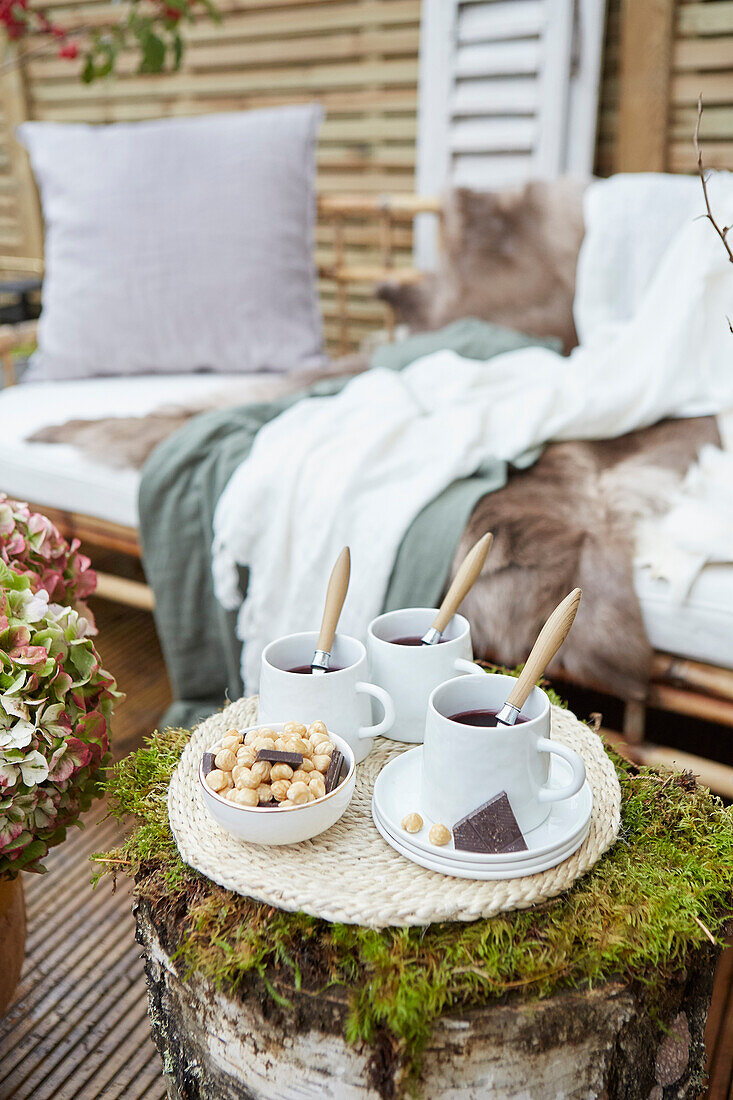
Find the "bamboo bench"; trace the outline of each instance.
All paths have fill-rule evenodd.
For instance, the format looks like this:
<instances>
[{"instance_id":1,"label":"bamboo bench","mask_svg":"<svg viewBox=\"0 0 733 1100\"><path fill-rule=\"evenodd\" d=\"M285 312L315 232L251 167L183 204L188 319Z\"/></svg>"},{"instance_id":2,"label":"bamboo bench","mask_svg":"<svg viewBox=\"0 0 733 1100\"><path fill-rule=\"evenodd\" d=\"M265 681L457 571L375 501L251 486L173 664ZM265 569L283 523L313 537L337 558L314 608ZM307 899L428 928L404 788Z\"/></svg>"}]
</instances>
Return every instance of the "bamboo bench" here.
<instances>
[{"instance_id":1,"label":"bamboo bench","mask_svg":"<svg viewBox=\"0 0 733 1100\"><path fill-rule=\"evenodd\" d=\"M331 350L344 355L358 344L358 317L352 313L352 291L358 291L359 301L381 281L416 282L422 274L412 263L409 244L414 220L419 216L436 218L439 233L442 215L440 199L405 195L384 196L322 196L319 201L320 224L329 226L333 247L318 258L320 286L334 297L336 323ZM634 759L642 763L674 765L696 772L706 786L733 799L733 768L692 754L645 742L646 711L650 708L700 719L733 729L733 670L660 652L655 655L648 695L644 702L625 701L622 731L606 731L613 737L623 740ZM83 514L62 511L38 504L66 536L139 560L141 554L137 530ZM97 594L104 598L148 611L153 609L153 593L145 583L101 571ZM14 383L16 349L36 339L36 321L0 327L0 361L6 386ZM13 257L0 259L0 270L41 273L42 260ZM380 302L376 316L382 329L392 335L395 321L388 306ZM575 685L613 695L603 683L583 683Z\"/></svg>"}]
</instances>

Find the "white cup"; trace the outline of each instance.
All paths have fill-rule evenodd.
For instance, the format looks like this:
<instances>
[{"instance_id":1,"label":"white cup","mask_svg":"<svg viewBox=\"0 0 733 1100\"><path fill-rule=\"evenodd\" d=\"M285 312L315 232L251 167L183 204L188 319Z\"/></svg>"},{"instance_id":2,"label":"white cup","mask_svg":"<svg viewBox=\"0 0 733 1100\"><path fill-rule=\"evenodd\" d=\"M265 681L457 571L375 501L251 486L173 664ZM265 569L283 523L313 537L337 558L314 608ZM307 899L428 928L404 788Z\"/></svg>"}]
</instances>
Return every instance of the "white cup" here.
<instances>
[{"instance_id":1,"label":"white cup","mask_svg":"<svg viewBox=\"0 0 733 1100\"><path fill-rule=\"evenodd\" d=\"M535 686L521 712L521 717L528 719L513 726L477 727L452 721L450 715L476 710L500 710L515 682L515 678L496 674L451 679L434 689L429 699L423 754L422 799L428 817L449 827L504 790L520 828L524 834L541 824L549 814L552 803L567 799L578 793L585 780L585 766L576 752L550 739L550 703L546 694ZM548 787L550 756L553 752L570 764L573 776L568 784L560 788Z\"/></svg>"},{"instance_id":2,"label":"white cup","mask_svg":"<svg viewBox=\"0 0 733 1100\"><path fill-rule=\"evenodd\" d=\"M288 635L272 642L264 648L261 663L258 721L262 724L295 721L306 723L322 719L326 726L347 741L353 752L356 762L362 761L371 749L374 737L388 732L392 727L395 715L394 704L388 691L367 681L367 663L365 646L356 639L344 634L337 634L331 650L331 663L335 670L319 676L290 672L291 668L310 665L319 635L315 631ZM378 700L385 712L381 722L371 724L371 697Z\"/></svg>"},{"instance_id":3,"label":"white cup","mask_svg":"<svg viewBox=\"0 0 733 1100\"><path fill-rule=\"evenodd\" d=\"M372 681L390 693L395 704L395 724L389 736L395 740L419 744L423 740L428 699L432 690L439 684L460 672L484 673L473 661L469 622L457 613L450 621L439 644L428 646L414 646L394 645L393 639L411 636L423 637L437 615L437 608L409 608L388 612L374 619L368 627L367 645L369 672Z\"/></svg>"}]
</instances>

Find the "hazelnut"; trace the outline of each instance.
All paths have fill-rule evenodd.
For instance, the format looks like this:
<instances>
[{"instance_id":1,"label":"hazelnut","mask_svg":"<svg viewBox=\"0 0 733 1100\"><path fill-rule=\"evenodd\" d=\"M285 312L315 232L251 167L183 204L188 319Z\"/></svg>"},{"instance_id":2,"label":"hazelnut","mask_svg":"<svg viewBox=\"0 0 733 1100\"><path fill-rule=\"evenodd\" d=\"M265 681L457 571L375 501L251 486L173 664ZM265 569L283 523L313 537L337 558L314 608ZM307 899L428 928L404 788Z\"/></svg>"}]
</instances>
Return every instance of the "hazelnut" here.
<instances>
[{"instance_id":1,"label":"hazelnut","mask_svg":"<svg viewBox=\"0 0 733 1100\"><path fill-rule=\"evenodd\" d=\"M309 780L308 785L309 789L316 799L324 797L326 793L325 782L321 773L315 772Z\"/></svg>"},{"instance_id":2,"label":"hazelnut","mask_svg":"<svg viewBox=\"0 0 733 1100\"><path fill-rule=\"evenodd\" d=\"M258 751L264 750L271 751L275 749L275 741L271 738L260 738L255 741L253 747Z\"/></svg>"},{"instance_id":3,"label":"hazelnut","mask_svg":"<svg viewBox=\"0 0 733 1100\"><path fill-rule=\"evenodd\" d=\"M249 767L255 762L257 754L256 750L249 746L242 746L236 751L237 763L244 766Z\"/></svg>"},{"instance_id":4,"label":"hazelnut","mask_svg":"<svg viewBox=\"0 0 733 1100\"><path fill-rule=\"evenodd\" d=\"M330 764L330 755L322 755L314 755L313 760L314 767L320 772L325 774Z\"/></svg>"},{"instance_id":5,"label":"hazelnut","mask_svg":"<svg viewBox=\"0 0 733 1100\"><path fill-rule=\"evenodd\" d=\"M248 746L252 745L256 741L260 735L260 731L256 729L251 729L245 734L244 739L244 744Z\"/></svg>"},{"instance_id":6,"label":"hazelnut","mask_svg":"<svg viewBox=\"0 0 733 1100\"><path fill-rule=\"evenodd\" d=\"M319 740L323 740L327 738L327 729L325 723L319 720L311 723L307 730L308 737L313 740L314 736L323 735Z\"/></svg>"},{"instance_id":7,"label":"hazelnut","mask_svg":"<svg viewBox=\"0 0 733 1100\"><path fill-rule=\"evenodd\" d=\"M259 786L262 781L261 777L254 775L252 769L243 767L237 778L236 783L237 787L241 789L250 789L254 790Z\"/></svg>"},{"instance_id":8,"label":"hazelnut","mask_svg":"<svg viewBox=\"0 0 733 1100\"><path fill-rule=\"evenodd\" d=\"M415 812L412 812L405 816L401 822L401 826L407 833L418 833L423 827L423 820L419 814Z\"/></svg>"},{"instance_id":9,"label":"hazelnut","mask_svg":"<svg viewBox=\"0 0 733 1100\"><path fill-rule=\"evenodd\" d=\"M252 765L250 770L253 777L254 777L258 780L258 784L268 782L270 778L271 768L271 764L266 761L260 761L258 760Z\"/></svg>"},{"instance_id":10,"label":"hazelnut","mask_svg":"<svg viewBox=\"0 0 733 1100\"><path fill-rule=\"evenodd\" d=\"M270 776L270 780L273 781L284 779L292 780L293 776L293 769L287 764L279 763L272 766Z\"/></svg>"},{"instance_id":11,"label":"hazelnut","mask_svg":"<svg viewBox=\"0 0 733 1100\"><path fill-rule=\"evenodd\" d=\"M261 727L257 732L259 737L264 738L269 738L273 740L278 736L275 731L269 727Z\"/></svg>"},{"instance_id":12,"label":"hazelnut","mask_svg":"<svg viewBox=\"0 0 733 1100\"><path fill-rule=\"evenodd\" d=\"M216 792L223 790L227 785L226 777L222 771L214 768L205 778L205 780L210 789Z\"/></svg>"},{"instance_id":13,"label":"hazelnut","mask_svg":"<svg viewBox=\"0 0 733 1100\"><path fill-rule=\"evenodd\" d=\"M279 802L282 802L287 799L287 795L291 784L289 780L283 779L274 781L271 785L271 793L274 799Z\"/></svg>"},{"instance_id":14,"label":"hazelnut","mask_svg":"<svg viewBox=\"0 0 733 1100\"><path fill-rule=\"evenodd\" d=\"M288 800L296 805L305 804L311 800L311 793L305 782L293 782L287 793Z\"/></svg>"},{"instance_id":15,"label":"hazelnut","mask_svg":"<svg viewBox=\"0 0 733 1100\"><path fill-rule=\"evenodd\" d=\"M224 772L226 783L226 788L234 788L234 782L232 778L232 772Z\"/></svg>"},{"instance_id":16,"label":"hazelnut","mask_svg":"<svg viewBox=\"0 0 733 1100\"><path fill-rule=\"evenodd\" d=\"M259 797L257 791L249 788L241 788L232 792L230 799L238 805L252 807L259 805Z\"/></svg>"},{"instance_id":17,"label":"hazelnut","mask_svg":"<svg viewBox=\"0 0 733 1100\"><path fill-rule=\"evenodd\" d=\"M266 784L261 784L256 790L260 804L267 803L272 800L272 790L270 785Z\"/></svg>"},{"instance_id":18,"label":"hazelnut","mask_svg":"<svg viewBox=\"0 0 733 1100\"><path fill-rule=\"evenodd\" d=\"M237 764L232 770L231 774L235 787L239 785L240 777L249 772L249 768L245 765Z\"/></svg>"},{"instance_id":19,"label":"hazelnut","mask_svg":"<svg viewBox=\"0 0 733 1100\"><path fill-rule=\"evenodd\" d=\"M313 751L311 744L299 737L294 737L289 740L288 747L288 751L296 752L304 756L311 756Z\"/></svg>"},{"instance_id":20,"label":"hazelnut","mask_svg":"<svg viewBox=\"0 0 733 1100\"><path fill-rule=\"evenodd\" d=\"M275 741L274 746L277 751L286 751L286 747L287 743L285 739L281 737L277 737Z\"/></svg>"},{"instance_id":21,"label":"hazelnut","mask_svg":"<svg viewBox=\"0 0 733 1100\"><path fill-rule=\"evenodd\" d=\"M221 749L229 749L232 751L236 752L241 743L241 737L239 734L234 733L228 734L221 740Z\"/></svg>"},{"instance_id":22,"label":"hazelnut","mask_svg":"<svg viewBox=\"0 0 733 1100\"><path fill-rule=\"evenodd\" d=\"M292 779L292 783L304 782L307 786L309 779L309 773L300 768L299 768L293 772Z\"/></svg>"},{"instance_id":23,"label":"hazelnut","mask_svg":"<svg viewBox=\"0 0 733 1100\"><path fill-rule=\"evenodd\" d=\"M284 724L283 731L284 734L290 734L299 737L303 737L307 732L306 726L298 722L292 721Z\"/></svg>"},{"instance_id":24,"label":"hazelnut","mask_svg":"<svg viewBox=\"0 0 733 1100\"><path fill-rule=\"evenodd\" d=\"M314 755L326 755L331 756L334 750L334 745L329 741L321 741L314 747Z\"/></svg>"},{"instance_id":25,"label":"hazelnut","mask_svg":"<svg viewBox=\"0 0 733 1100\"><path fill-rule=\"evenodd\" d=\"M436 823L429 830L428 838L431 843L437 846L442 846L448 843L451 839L451 834L447 827L440 823Z\"/></svg>"},{"instance_id":26,"label":"hazelnut","mask_svg":"<svg viewBox=\"0 0 733 1100\"><path fill-rule=\"evenodd\" d=\"M304 757L302 762L300 766L300 770L310 774L314 769L314 765L312 761L309 757Z\"/></svg>"},{"instance_id":27,"label":"hazelnut","mask_svg":"<svg viewBox=\"0 0 733 1100\"><path fill-rule=\"evenodd\" d=\"M228 749L220 749L215 756L215 762L216 768L225 771L231 771L237 762L235 753Z\"/></svg>"}]
</instances>

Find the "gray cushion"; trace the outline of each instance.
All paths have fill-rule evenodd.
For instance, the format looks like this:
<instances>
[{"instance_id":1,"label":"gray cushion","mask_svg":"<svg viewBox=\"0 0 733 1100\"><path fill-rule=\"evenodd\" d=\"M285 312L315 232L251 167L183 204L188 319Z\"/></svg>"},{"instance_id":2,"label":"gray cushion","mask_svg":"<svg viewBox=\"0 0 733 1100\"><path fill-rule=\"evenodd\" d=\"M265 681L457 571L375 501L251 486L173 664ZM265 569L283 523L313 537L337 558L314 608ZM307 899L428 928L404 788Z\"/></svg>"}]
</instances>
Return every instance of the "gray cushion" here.
<instances>
[{"instance_id":1,"label":"gray cushion","mask_svg":"<svg viewBox=\"0 0 733 1100\"><path fill-rule=\"evenodd\" d=\"M29 377L41 379L205 370L221 372L288 371L313 367L322 361L321 328L313 253L315 146L321 110L315 105L107 126L30 122L19 127L19 137L29 150L41 193L46 229L46 271L38 349Z\"/></svg>"}]
</instances>

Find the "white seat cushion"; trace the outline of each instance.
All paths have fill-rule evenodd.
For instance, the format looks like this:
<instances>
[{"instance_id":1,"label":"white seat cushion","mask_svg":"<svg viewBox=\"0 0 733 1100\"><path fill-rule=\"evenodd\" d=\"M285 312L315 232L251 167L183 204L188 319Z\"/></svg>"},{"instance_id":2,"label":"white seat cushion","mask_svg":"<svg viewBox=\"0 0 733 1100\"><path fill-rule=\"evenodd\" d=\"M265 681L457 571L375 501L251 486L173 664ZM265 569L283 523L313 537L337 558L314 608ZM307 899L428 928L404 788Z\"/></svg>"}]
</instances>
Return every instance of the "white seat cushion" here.
<instances>
[{"instance_id":1,"label":"white seat cushion","mask_svg":"<svg viewBox=\"0 0 733 1100\"><path fill-rule=\"evenodd\" d=\"M0 391L0 489L14 497L134 527L138 525L137 497L141 473L131 469L116 469L93 460L71 445L28 442L27 437L43 427L62 423L72 418L95 419L100 417L144 415L161 406L205 402L208 397L236 384L238 401L242 400L243 376L200 374L193 375L144 376L20 384Z\"/></svg>"},{"instance_id":2,"label":"white seat cushion","mask_svg":"<svg viewBox=\"0 0 733 1100\"><path fill-rule=\"evenodd\" d=\"M667 581L654 579L647 568L636 568L635 573L635 587L640 600L643 619L650 642L655 649L722 667L733 668L733 563L712 563L703 567L693 583L687 596L681 604L671 598L671 587Z\"/></svg>"}]
</instances>

